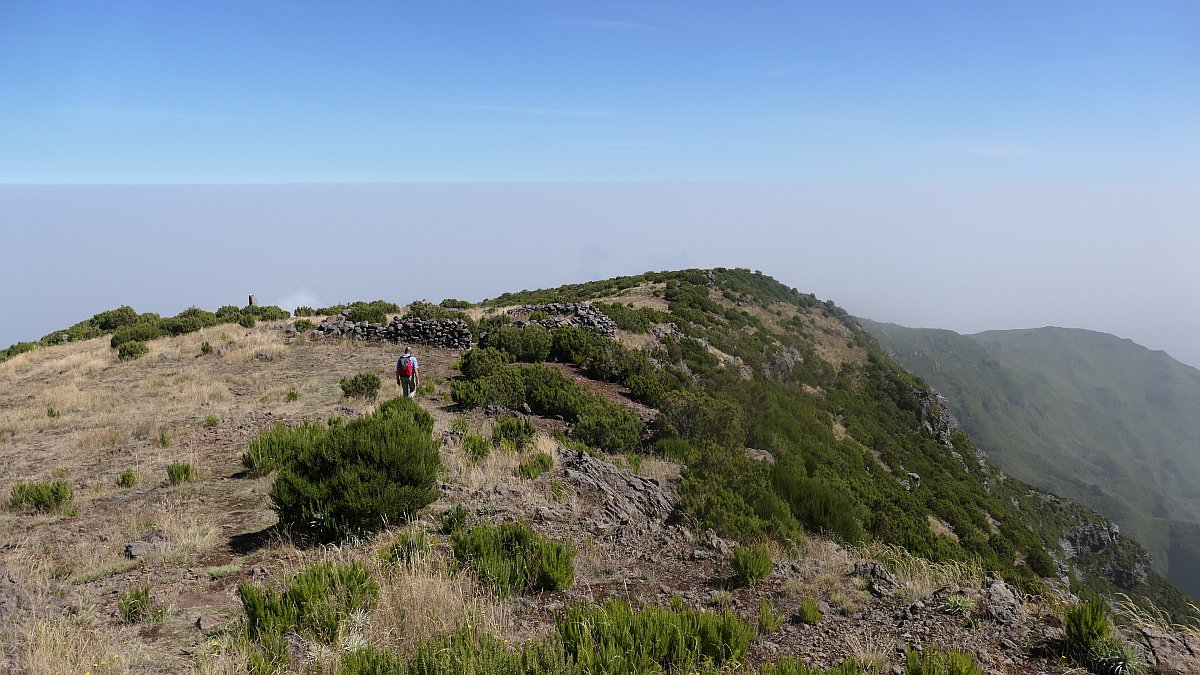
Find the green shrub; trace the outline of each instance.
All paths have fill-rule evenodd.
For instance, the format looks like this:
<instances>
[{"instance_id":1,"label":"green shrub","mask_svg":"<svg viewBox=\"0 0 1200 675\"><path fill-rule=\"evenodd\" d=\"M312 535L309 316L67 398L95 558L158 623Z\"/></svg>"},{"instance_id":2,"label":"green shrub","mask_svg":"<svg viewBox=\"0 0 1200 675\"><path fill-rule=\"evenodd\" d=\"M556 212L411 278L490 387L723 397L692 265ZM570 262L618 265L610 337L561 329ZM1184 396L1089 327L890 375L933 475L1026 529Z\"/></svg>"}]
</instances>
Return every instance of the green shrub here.
<instances>
[{"instance_id":1,"label":"green shrub","mask_svg":"<svg viewBox=\"0 0 1200 675\"><path fill-rule=\"evenodd\" d=\"M758 630L760 634L768 634L776 632L781 628L785 621L784 617L775 612L769 600L763 598L760 603L758 618Z\"/></svg>"},{"instance_id":2,"label":"green shrub","mask_svg":"<svg viewBox=\"0 0 1200 675\"><path fill-rule=\"evenodd\" d=\"M474 461L478 461L488 456L491 450L491 444L487 439L480 435L476 434L466 434L462 440L462 446L467 455Z\"/></svg>"},{"instance_id":3,"label":"green shrub","mask_svg":"<svg viewBox=\"0 0 1200 675\"><path fill-rule=\"evenodd\" d=\"M297 428L289 428L281 423L277 423L251 440L248 451L242 455L243 466L256 475L262 476L270 473L291 462L302 450L322 440L327 432L320 423L306 420Z\"/></svg>"},{"instance_id":4,"label":"green shrub","mask_svg":"<svg viewBox=\"0 0 1200 675\"><path fill-rule=\"evenodd\" d=\"M220 422L219 418L214 415L210 414L203 421L203 425L209 427L214 427L218 426Z\"/></svg>"},{"instance_id":5,"label":"green shrub","mask_svg":"<svg viewBox=\"0 0 1200 675\"><path fill-rule=\"evenodd\" d=\"M123 361L134 360L148 353L150 348L143 342L137 341L123 342L118 348L118 358Z\"/></svg>"},{"instance_id":6,"label":"green shrub","mask_svg":"<svg viewBox=\"0 0 1200 675\"><path fill-rule=\"evenodd\" d=\"M293 390L289 390L284 399L289 402L294 402L298 400L299 396L298 392Z\"/></svg>"},{"instance_id":7,"label":"green shrub","mask_svg":"<svg viewBox=\"0 0 1200 675\"><path fill-rule=\"evenodd\" d=\"M122 621L128 624L135 624L151 617L152 609L149 584L140 584L131 588L121 595L116 604Z\"/></svg>"},{"instance_id":8,"label":"green shrub","mask_svg":"<svg viewBox=\"0 0 1200 675\"><path fill-rule=\"evenodd\" d=\"M485 346L502 350L510 354L518 361L533 363L544 361L550 357L553 340L549 330L537 324L530 324L523 326L502 326L487 333Z\"/></svg>"},{"instance_id":9,"label":"green shrub","mask_svg":"<svg viewBox=\"0 0 1200 675\"><path fill-rule=\"evenodd\" d=\"M956 594L947 598L947 604L946 611L951 614L968 614L975 608L975 600L969 596Z\"/></svg>"},{"instance_id":10,"label":"green shrub","mask_svg":"<svg viewBox=\"0 0 1200 675\"><path fill-rule=\"evenodd\" d=\"M190 463L178 462L173 462L167 466L166 470L169 480L172 485L176 485L193 479L193 467Z\"/></svg>"},{"instance_id":11,"label":"green shrub","mask_svg":"<svg viewBox=\"0 0 1200 675\"><path fill-rule=\"evenodd\" d=\"M769 550L764 545L756 545L750 548L739 547L733 552L732 562L738 581L743 585L754 585L771 575L773 567Z\"/></svg>"},{"instance_id":12,"label":"green shrub","mask_svg":"<svg viewBox=\"0 0 1200 675\"><path fill-rule=\"evenodd\" d=\"M56 409L52 407L47 407L47 418L56 418L60 417L61 413Z\"/></svg>"},{"instance_id":13,"label":"green shrub","mask_svg":"<svg viewBox=\"0 0 1200 675\"><path fill-rule=\"evenodd\" d=\"M459 531L465 526L467 515L467 509L461 504L455 504L442 513L440 519L440 532L445 535L451 535Z\"/></svg>"},{"instance_id":14,"label":"green shrub","mask_svg":"<svg viewBox=\"0 0 1200 675\"><path fill-rule=\"evenodd\" d=\"M248 329L255 328L256 326L256 317L248 315L243 315L238 317L237 321L238 325Z\"/></svg>"},{"instance_id":15,"label":"green shrub","mask_svg":"<svg viewBox=\"0 0 1200 675\"><path fill-rule=\"evenodd\" d=\"M0 350L0 363L20 354L28 352L38 347L38 343L28 342L18 342L3 350Z\"/></svg>"},{"instance_id":16,"label":"green shrub","mask_svg":"<svg viewBox=\"0 0 1200 675\"><path fill-rule=\"evenodd\" d=\"M586 673L649 673L656 672L689 673L720 666L745 662L750 641L755 633L755 628L730 611L717 613L687 609L680 602L669 608L651 605L635 610L627 603L614 601L601 606L569 605L556 620L556 631L568 656Z\"/></svg>"},{"instance_id":17,"label":"green shrub","mask_svg":"<svg viewBox=\"0 0 1200 675\"><path fill-rule=\"evenodd\" d=\"M126 343L133 342L144 342L162 336L163 332L159 329L157 325L150 323L141 323L124 327L115 331L110 341L110 346L115 349Z\"/></svg>"},{"instance_id":18,"label":"green shrub","mask_svg":"<svg viewBox=\"0 0 1200 675\"><path fill-rule=\"evenodd\" d=\"M137 475L133 469L125 469L118 477L116 482L119 487L126 488L130 488L135 486L138 484L139 480Z\"/></svg>"},{"instance_id":19,"label":"green shrub","mask_svg":"<svg viewBox=\"0 0 1200 675\"><path fill-rule=\"evenodd\" d=\"M567 485L561 481L555 480L550 484L548 495L551 500L561 503L567 501L570 494Z\"/></svg>"},{"instance_id":20,"label":"green shrub","mask_svg":"<svg viewBox=\"0 0 1200 675\"><path fill-rule=\"evenodd\" d=\"M922 654L913 650L907 651L905 675L984 675L982 671L971 654L957 651L943 651L933 647Z\"/></svg>"},{"instance_id":21,"label":"green shrub","mask_svg":"<svg viewBox=\"0 0 1200 675\"><path fill-rule=\"evenodd\" d=\"M381 300L367 302L353 302L345 309L349 310L346 315L349 320L355 322L384 323L388 321L388 314L398 314L401 310L399 306L394 303Z\"/></svg>"},{"instance_id":22,"label":"green shrub","mask_svg":"<svg viewBox=\"0 0 1200 675\"><path fill-rule=\"evenodd\" d=\"M450 429L455 432L466 435L470 430L470 426L466 419L457 415L450 423Z\"/></svg>"},{"instance_id":23,"label":"green shrub","mask_svg":"<svg viewBox=\"0 0 1200 675\"><path fill-rule=\"evenodd\" d=\"M377 374L364 372L351 377L345 377L340 380L340 386L346 398L362 398L370 400L375 400L381 385L380 379Z\"/></svg>"},{"instance_id":24,"label":"green shrub","mask_svg":"<svg viewBox=\"0 0 1200 675\"><path fill-rule=\"evenodd\" d=\"M462 356L457 366L464 376L469 379L476 379L487 376L515 360L511 355L504 351L494 348L476 348L467 351Z\"/></svg>"},{"instance_id":25,"label":"green shrub","mask_svg":"<svg viewBox=\"0 0 1200 675\"><path fill-rule=\"evenodd\" d=\"M543 473L552 469L554 464L553 459L548 453L540 451L533 454L522 462L518 467L515 472L517 476L532 480L537 478Z\"/></svg>"},{"instance_id":26,"label":"green shrub","mask_svg":"<svg viewBox=\"0 0 1200 675\"><path fill-rule=\"evenodd\" d=\"M312 330L315 326L314 322L308 319L298 319L294 324L295 331L299 334L303 334Z\"/></svg>"},{"instance_id":27,"label":"green shrub","mask_svg":"<svg viewBox=\"0 0 1200 675\"><path fill-rule=\"evenodd\" d=\"M866 534L855 515L858 509L849 495L826 482L798 475L783 464L777 464L771 475L776 494L788 504L791 514L799 521L810 528L826 533L852 544L865 540Z\"/></svg>"},{"instance_id":28,"label":"green shrub","mask_svg":"<svg viewBox=\"0 0 1200 675\"><path fill-rule=\"evenodd\" d=\"M459 530L451 535L451 544L457 563L472 568L482 583L491 587L503 597L516 593L566 589L574 582L573 551L571 546L544 538L524 523L505 522L498 525L480 523L469 530Z\"/></svg>"},{"instance_id":29,"label":"green shrub","mask_svg":"<svg viewBox=\"0 0 1200 675\"><path fill-rule=\"evenodd\" d=\"M213 349L211 345L208 341L202 341L200 349L202 354L208 355L213 353Z\"/></svg>"},{"instance_id":30,"label":"green shrub","mask_svg":"<svg viewBox=\"0 0 1200 675\"><path fill-rule=\"evenodd\" d=\"M123 305L115 309L98 313L87 322L102 331L110 331L134 324L139 321L139 315L133 308L127 305Z\"/></svg>"},{"instance_id":31,"label":"green shrub","mask_svg":"<svg viewBox=\"0 0 1200 675\"><path fill-rule=\"evenodd\" d=\"M171 443L168 435L164 432L160 432L158 439L158 443L161 448L169 448Z\"/></svg>"},{"instance_id":32,"label":"green shrub","mask_svg":"<svg viewBox=\"0 0 1200 675\"><path fill-rule=\"evenodd\" d=\"M332 427L319 439L302 445L296 455L281 468L270 491L270 498L282 524L304 538L327 542L367 535L384 527L405 522L417 511L437 499L436 476L441 467L437 450L432 438L433 417L409 399L397 398L380 405L374 413Z\"/></svg>"},{"instance_id":33,"label":"green shrub","mask_svg":"<svg viewBox=\"0 0 1200 675\"><path fill-rule=\"evenodd\" d=\"M343 563L320 561L289 577L282 592L258 587L246 581L238 585L238 592L246 617L246 637L267 648L268 656L276 656L270 645L285 634L293 632L329 645L336 640L341 624L355 611L372 609L378 597L379 587L362 561Z\"/></svg>"},{"instance_id":34,"label":"green shrub","mask_svg":"<svg viewBox=\"0 0 1200 675\"><path fill-rule=\"evenodd\" d=\"M512 441L517 448L523 447L531 441L536 433L536 427L527 419L511 416L502 416L497 419L493 425L492 432L492 439L494 443L499 444L505 440Z\"/></svg>"},{"instance_id":35,"label":"green shrub","mask_svg":"<svg viewBox=\"0 0 1200 675\"><path fill-rule=\"evenodd\" d=\"M1064 618L1065 635L1069 652L1081 658L1091 654L1097 645L1109 635L1111 629L1106 602L1098 597L1093 597L1087 602L1068 609Z\"/></svg>"},{"instance_id":36,"label":"green shrub","mask_svg":"<svg viewBox=\"0 0 1200 675\"><path fill-rule=\"evenodd\" d=\"M14 508L19 508L26 505L31 507L36 511L50 513L63 513L67 511L67 506L73 498L73 489L63 480L59 479L48 483L27 483L19 482L13 486L11 494L10 505Z\"/></svg>"},{"instance_id":37,"label":"green shrub","mask_svg":"<svg viewBox=\"0 0 1200 675\"><path fill-rule=\"evenodd\" d=\"M196 331L208 327L218 325L222 321L215 316L215 313L192 307L175 316L159 320L158 325L163 332L173 335L179 335Z\"/></svg>"},{"instance_id":38,"label":"green shrub","mask_svg":"<svg viewBox=\"0 0 1200 675\"><path fill-rule=\"evenodd\" d=\"M447 298L438 303L439 306L446 309L466 309L471 307L472 303L468 301L452 298Z\"/></svg>"},{"instance_id":39,"label":"green shrub","mask_svg":"<svg viewBox=\"0 0 1200 675\"><path fill-rule=\"evenodd\" d=\"M393 567L406 567L429 559L433 550L433 543L423 530L414 530L401 533L392 543L380 552L380 557L383 562Z\"/></svg>"},{"instance_id":40,"label":"green shrub","mask_svg":"<svg viewBox=\"0 0 1200 675\"><path fill-rule=\"evenodd\" d=\"M795 619L802 623L810 625L815 625L819 623L823 617L816 601L811 598L804 598L798 606L795 615Z\"/></svg>"}]
</instances>

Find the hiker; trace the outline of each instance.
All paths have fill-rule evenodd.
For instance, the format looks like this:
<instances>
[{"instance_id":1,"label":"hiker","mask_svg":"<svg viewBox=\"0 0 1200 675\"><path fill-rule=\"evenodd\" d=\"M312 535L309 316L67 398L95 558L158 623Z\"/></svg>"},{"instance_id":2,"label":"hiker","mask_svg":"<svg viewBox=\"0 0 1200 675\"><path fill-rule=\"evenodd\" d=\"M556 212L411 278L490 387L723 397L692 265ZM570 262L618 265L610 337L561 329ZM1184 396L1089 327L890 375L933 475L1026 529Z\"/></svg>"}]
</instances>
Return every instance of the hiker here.
<instances>
[{"instance_id":1,"label":"hiker","mask_svg":"<svg viewBox=\"0 0 1200 675\"><path fill-rule=\"evenodd\" d=\"M396 369L396 377L397 385L402 388L402 393L404 397L413 397L416 389L419 384L419 366L417 358L411 354L411 347L405 347L403 354L397 362Z\"/></svg>"}]
</instances>

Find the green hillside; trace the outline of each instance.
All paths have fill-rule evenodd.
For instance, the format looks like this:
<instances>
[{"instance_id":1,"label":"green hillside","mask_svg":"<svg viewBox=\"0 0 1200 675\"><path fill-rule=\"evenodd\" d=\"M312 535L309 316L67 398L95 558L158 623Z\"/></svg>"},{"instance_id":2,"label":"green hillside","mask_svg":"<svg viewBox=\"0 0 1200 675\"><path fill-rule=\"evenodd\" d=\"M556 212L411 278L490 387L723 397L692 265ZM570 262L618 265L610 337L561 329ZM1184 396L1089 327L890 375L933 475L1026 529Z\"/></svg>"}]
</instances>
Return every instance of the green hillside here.
<instances>
[{"instance_id":1,"label":"green hillside","mask_svg":"<svg viewBox=\"0 0 1200 675\"><path fill-rule=\"evenodd\" d=\"M1082 501L1117 522L1152 553L1156 569L1195 596L1200 590L1200 447L1200 372L1165 355L1111 335L1083 330L1055 328L990 332L967 336L944 330L914 329L866 321L862 322L902 365L922 377L947 398L951 409L966 431L1003 470L1051 492Z\"/></svg>"}]
</instances>

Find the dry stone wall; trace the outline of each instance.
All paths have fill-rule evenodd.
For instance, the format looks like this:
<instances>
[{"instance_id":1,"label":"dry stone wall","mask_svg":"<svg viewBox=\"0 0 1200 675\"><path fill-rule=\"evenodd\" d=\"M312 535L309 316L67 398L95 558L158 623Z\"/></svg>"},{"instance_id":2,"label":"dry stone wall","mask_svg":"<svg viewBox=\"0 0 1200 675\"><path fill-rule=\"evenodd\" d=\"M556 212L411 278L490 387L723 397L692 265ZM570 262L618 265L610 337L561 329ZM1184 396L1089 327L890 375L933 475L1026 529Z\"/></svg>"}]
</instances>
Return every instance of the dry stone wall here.
<instances>
[{"instance_id":1,"label":"dry stone wall","mask_svg":"<svg viewBox=\"0 0 1200 675\"><path fill-rule=\"evenodd\" d=\"M515 317L527 317L538 311L547 315L547 319L531 320L516 320L515 324L535 323L551 329L562 326L576 326L592 329L606 337L616 336L617 327L614 321L600 310L589 304L583 303L550 303L542 304L526 305L509 310L509 315Z\"/></svg>"},{"instance_id":2,"label":"dry stone wall","mask_svg":"<svg viewBox=\"0 0 1200 675\"><path fill-rule=\"evenodd\" d=\"M344 338L353 338L371 341L387 341L397 343L419 344L433 347L464 350L471 348L473 340L471 331L467 323L460 319L428 319L415 317L395 318L388 324L350 321L345 315L337 315L326 319L313 328L313 336L317 338L339 337Z\"/></svg>"}]
</instances>

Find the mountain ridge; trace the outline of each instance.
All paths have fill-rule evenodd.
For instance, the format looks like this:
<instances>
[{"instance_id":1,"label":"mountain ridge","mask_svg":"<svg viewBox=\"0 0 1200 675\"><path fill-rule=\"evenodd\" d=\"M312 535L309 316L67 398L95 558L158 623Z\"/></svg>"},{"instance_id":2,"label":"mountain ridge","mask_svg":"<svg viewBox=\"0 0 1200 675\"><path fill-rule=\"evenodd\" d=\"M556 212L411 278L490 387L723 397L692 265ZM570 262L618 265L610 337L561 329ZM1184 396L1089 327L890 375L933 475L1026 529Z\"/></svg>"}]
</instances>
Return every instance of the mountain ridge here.
<instances>
[{"instance_id":1,"label":"mountain ridge","mask_svg":"<svg viewBox=\"0 0 1200 675\"><path fill-rule=\"evenodd\" d=\"M116 620L112 608L77 622L95 640L125 641L152 654L213 653L203 636L214 630L228 670L257 657L290 669L305 660L344 669L342 630L302 636L296 654L255 632L249 601L323 561L360 565L395 608L402 581L468 598L485 616L514 616L515 626L484 622L513 646L547 634L564 604L626 600L705 615L727 610L744 622L761 606L764 638L755 640L742 665L766 671L782 657L804 655L822 669L867 655L885 668L899 645L923 653L949 635L995 669L1007 658L1037 671L1055 659L1055 625L1041 614L1083 592L1145 596L1185 621L1188 600L1151 570L1144 549L1083 506L1040 492L996 469L949 417L927 385L895 364L843 309L748 270L718 268L655 273L503 295L485 302L351 303L318 316L281 317L271 308L194 309L165 319L121 307L47 336L47 343L1 362L0 456L11 468L0 489L18 491L15 482L63 481L76 495L70 509L42 515L15 505L0 512L5 531L33 522L33 537L0 549L18 591L11 625L33 626L13 644L42 649L29 635L54 626L76 606L102 606L144 582L169 601L160 626L139 628ZM358 523L345 531L327 503L293 515L277 487L286 474L294 498L310 493L295 478L303 463L350 445L310 445L366 430L383 420L441 458L434 503L416 509L412 523L380 522L361 504L346 504ZM461 541L440 525L456 507L472 529L519 521L579 552L575 587L510 599L471 586L471 575L449 578ZM349 399L356 387L391 379L398 334L461 337L468 327L472 349L420 346L423 381L418 403ZM356 638L398 660L454 629L452 618L472 615L443 597L444 619L403 638L383 608L356 626ZM761 550L769 557L762 586L742 585L728 574L740 555ZM378 561L409 549L415 537L432 542L429 567L397 570ZM811 617L806 602L827 616L829 633L770 618L774 612ZM880 654L848 653L839 636L895 641ZM24 596L57 598L48 614L28 613ZM297 454L262 455L295 434L303 440ZM305 536L337 537L354 532L331 548L306 545ZM161 474L181 475L180 463L195 467L196 480L163 481ZM1018 599L1021 592L1039 609L1031 615ZM127 466L135 487L114 475ZM125 550L153 552L140 559L120 555ZM1165 654L1163 643L1146 642L1144 649Z\"/></svg>"},{"instance_id":2,"label":"mountain ridge","mask_svg":"<svg viewBox=\"0 0 1200 675\"><path fill-rule=\"evenodd\" d=\"M1000 466L1034 484L1087 503L1119 522L1153 552L1157 568L1180 580L1192 593L1200 592L1200 580L1191 573L1198 560L1187 542L1196 535L1200 512L1200 426L1190 422L1185 411L1200 409L1200 371L1176 360L1163 351L1146 349L1133 341L1097 331L1050 327L962 335L952 332L862 321L902 364L921 375L946 396L957 417Z\"/></svg>"}]
</instances>

